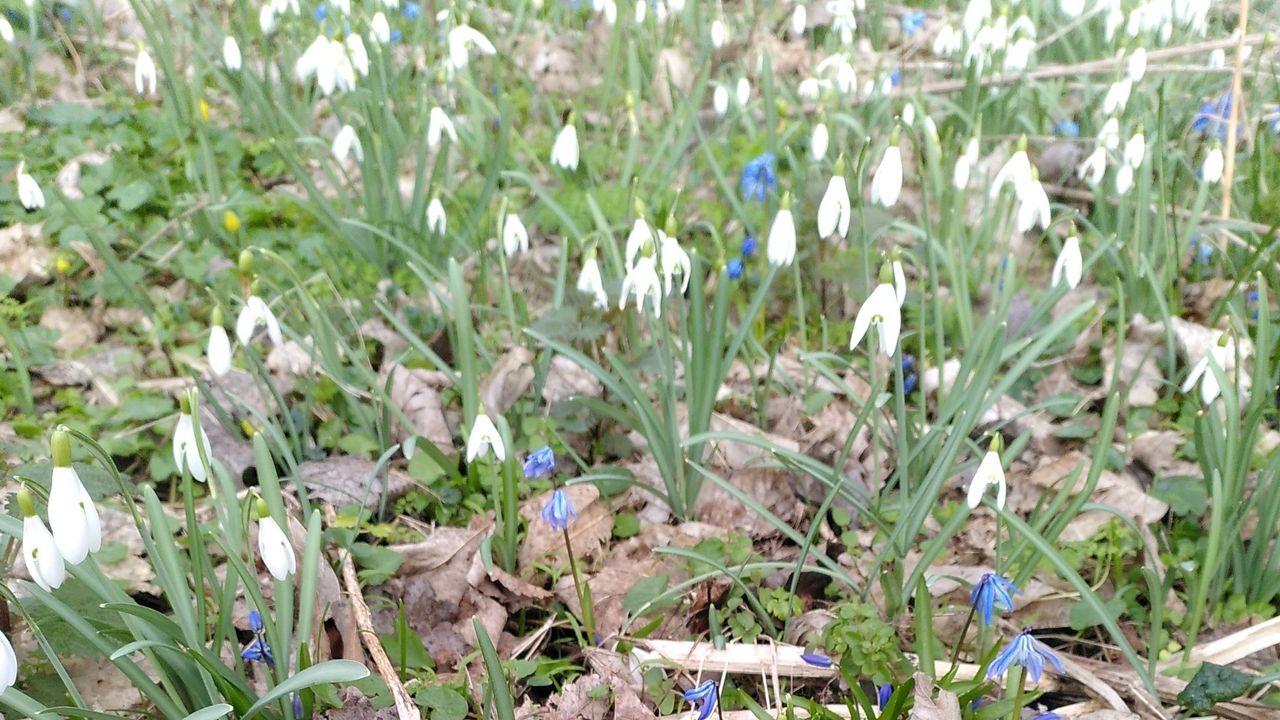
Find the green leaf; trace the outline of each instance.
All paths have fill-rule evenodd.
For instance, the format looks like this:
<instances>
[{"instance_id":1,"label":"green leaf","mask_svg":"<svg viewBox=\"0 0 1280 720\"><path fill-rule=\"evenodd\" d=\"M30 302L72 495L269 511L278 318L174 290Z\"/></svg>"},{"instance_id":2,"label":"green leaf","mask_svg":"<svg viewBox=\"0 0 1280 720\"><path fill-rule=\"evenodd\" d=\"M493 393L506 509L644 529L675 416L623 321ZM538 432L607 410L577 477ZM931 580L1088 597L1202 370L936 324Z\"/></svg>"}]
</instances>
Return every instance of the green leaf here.
<instances>
[{"instance_id":1,"label":"green leaf","mask_svg":"<svg viewBox=\"0 0 1280 720\"><path fill-rule=\"evenodd\" d=\"M1092 438L1097 435L1097 429L1084 424L1074 424L1056 428L1052 431L1052 435L1057 438L1064 439L1074 439L1083 440Z\"/></svg>"},{"instance_id":2,"label":"green leaf","mask_svg":"<svg viewBox=\"0 0 1280 720\"><path fill-rule=\"evenodd\" d=\"M1069 613L1069 620L1071 627L1077 631L1104 624L1108 621L1116 621L1125 609L1124 592L1117 594L1102 605L1105 615L1100 615L1092 605L1082 601L1078 601L1073 604Z\"/></svg>"},{"instance_id":3,"label":"green leaf","mask_svg":"<svg viewBox=\"0 0 1280 720\"><path fill-rule=\"evenodd\" d=\"M352 556L361 568L358 575L363 585L377 585L385 582L393 576L403 560L403 555L385 547L376 546L361 542L356 542L351 547Z\"/></svg>"},{"instance_id":4,"label":"green leaf","mask_svg":"<svg viewBox=\"0 0 1280 720\"><path fill-rule=\"evenodd\" d=\"M1233 668L1204 662L1188 685L1179 693L1177 700L1192 713L1198 715L1208 714L1216 703L1232 700L1248 692L1252 685L1252 681L1248 676Z\"/></svg>"},{"instance_id":5,"label":"green leaf","mask_svg":"<svg viewBox=\"0 0 1280 720\"><path fill-rule=\"evenodd\" d=\"M640 527L638 516L634 513L621 513L615 517L613 532L614 537L621 539L632 537L636 535L639 531Z\"/></svg>"},{"instance_id":6,"label":"green leaf","mask_svg":"<svg viewBox=\"0 0 1280 720\"><path fill-rule=\"evenodd\" d=\"M652 577L644 578L636 582L624 597L622 604L624 608L633 615L637 614L651 602L665 592L668 586L669 579L667 575L659 575Z\"/></svg>"},{"instance_id":7,"label":"green leaf","mask_svg":"<svg viewBox=\"0 0 1280 720\"><path fill-rule=\"evenodd\" d=\"M467 700L456 691L450 688L441 686L433 686L420 691L415 698L419 704L430 710L429 716L434 720L464 720L468 714L469 708Z\"/></svg>"},{"instance_id":8,"label":"green leaf","mask_svg":"<svg viewBox=\"0 0 1280 720\"><path fill-rule=\"evenodd\" d=\"M228 714L234 709L231 705L223 703L219 703L189 714L184 720L215 720Z\"/></svg>"},{"instance_id":9,"label":"green leaf","mask_svg":"<svg viewBox=\"0 0 1280 720\"><path fill-rule=\"evenodd\" d=\"M152 195L153 190L150 184L141 180L137 180L126 185L117 187L108 194L108 199L116 202L120 209L127 211L135 210L147 202Z\"/></svg>"},{"instance_id":10,"label":"green leaf","mask_svg":"<svg viewBox=\"0 0 1280 720\"><path fill-rule=\"evenodd\" d=\"M316 685L351 682L362 679L370 674L368 668L363 664L349 660L331 660L310 667L297 673L275 687L264 695L242 716L241 720L249 720L270 703L297 691Z\"/></svg>"},{"instance_id":11,"label":"green leaf","mask_svg":"<svg viewBox=\"0 0 1280 720\"><path fill-rule=\"evenodd\" d=\"M473 618L473 625L484 662L489 681L489 688L485 695L491 695L494 705L494 713L499 720L515 720L514 700L498 655L484 627L478 618Z\"/></svg>"},{"instance_id":12,"label":"green leaf","mask_svg":"<svg viewBox=\"0 0 1280 720\"><path fill-rule=\"evenodd\" d=\"M1202 516L1207 508L1207 499L1205 483L1202 478L1189 476L1170 476L1156 479L1152 488L1152 495L1169 505L1174 514L1186 516Z\"/></svg>"}]
</instances>

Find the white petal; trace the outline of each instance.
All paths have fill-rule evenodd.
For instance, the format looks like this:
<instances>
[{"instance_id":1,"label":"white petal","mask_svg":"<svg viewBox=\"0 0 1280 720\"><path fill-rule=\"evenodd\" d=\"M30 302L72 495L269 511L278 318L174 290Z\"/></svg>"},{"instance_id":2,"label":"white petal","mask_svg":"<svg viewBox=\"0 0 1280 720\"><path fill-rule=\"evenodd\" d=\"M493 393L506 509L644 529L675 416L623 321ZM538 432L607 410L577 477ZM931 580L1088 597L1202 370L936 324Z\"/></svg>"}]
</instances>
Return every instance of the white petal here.
<instances>
[{"instance_id":1,"label":"white petal","mask_svg":"<svg viewBox=\"0 0 1280 720\"><path fill-rule=\"evenodd\" d=\"M778 266L791 265L794 260L796 249L796 235L793 216L791 211L787 209L780 209L776 215L767 240L767 257L770 264Z\"/></svg>"},{"instance_id":2,"label":"white petal","mask_svg":"<svg viewBox=\"0 0 1280 720\"><path fill-rule=\"evenodd\" d=\"M9 687L11 687L15 684L17 676L17 659L11 644L4 634L0 632L0 692Z\"/></svg>"},{"instance_id":3,"label":"white petal","mask_svg":"<svg viewBox=\"0 0 1280 720\"><path fill-rule=\"evenodd\" d=\"M230 342L226 330L219 324L211 328L206 352L210 369L215 376L220 377L230 371L232 362Z\"/></svg>"},{"instance_id":4,"label":"white petal","mask_svg":"<svg viewBox=\"0 0 1280 720\"><path fill-rule=\"evenodd\" d=\"M272 517L266 517L259 520L259 552L264 565L276 580L283 581L296 570L296 559L293 548L284 532Z\"/></svg>"},{"instance_id":5,"label":"white petal","mask_svg":"<svg viewBox=\"0 0 1280 720\"><path fill-rule=\"evenodd\" d=\"M33 515L25 518L23 526L22 549L27 570L35 582L46 591L58 588L65 580L65 565L51 534L39 517Z\"/></svg>"},{"instance_id":6,"label":"white petal","mask_svg":"<svg viewBox=\"0 0 1280 720\"><path fill-rule=\"evenodd\" d=\"M68 563L77 564L83 561L91 550L95 550L100 546L101 538L100 525L96 508L84 489L78 476L72 467L54 467L52 476L48 506L50 526L58 551Z\"/></svg>"}]
</instances>

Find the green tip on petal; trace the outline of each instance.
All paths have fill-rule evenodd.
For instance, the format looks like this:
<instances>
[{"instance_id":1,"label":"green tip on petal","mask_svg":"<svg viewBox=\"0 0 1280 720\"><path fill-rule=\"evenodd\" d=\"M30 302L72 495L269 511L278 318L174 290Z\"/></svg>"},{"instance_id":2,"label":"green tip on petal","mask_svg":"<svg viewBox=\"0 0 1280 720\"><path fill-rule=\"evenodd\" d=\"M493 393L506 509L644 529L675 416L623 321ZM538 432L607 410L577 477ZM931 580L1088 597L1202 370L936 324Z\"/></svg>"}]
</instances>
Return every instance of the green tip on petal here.
<instances>
[{"instance_id":1,"label":"green tip on petal","mask_svg":"<svg viewBox=\"0 0 1280 720\"><path fill-rule=\"evenodd\" d=\"M1003 452L1003 441L1001 433L995 433L992 437L989 446L989 451L999 454Z\"/></svg>"},{"instance_id":2,"label":"green tip on petal","mask_svg":"<svg viewBox=\"0 0 1280 720\"><path fill-rule=\"evenodd\" d=\"M783 196L781 203L781 209L790 211L791 207L791 194L788 190Z\"/></svg>"},{"instance_id":3,"label":"green tip on petal","mask_svg":"<svg viewBox=\"0 0 1280 720\"><path fill-rule=\"evenodd\" d=\"M1019 139L1017 145L1017 150L1022 152L1026 152L1028 145L1027 137L1024 133Z\"/></svg>"},{"instance_id":4,"label":"green tip on petal","mask_svg":"<svg viewBox=\"0 0 1280 720\"><path fill-rule=\"evenodd\" d=\"M253 271L253 255L251 251L246 249L242 250L238 258L238 265L240 273L245 276L250 275Z\"/></svg>"},{"instance_id":5,"label":"green tip on petal","mask_svg":"<svg viewBox=\"0 0 1280 720\"><path fill-rule=\"evenodd\" d=\"M184 391L179 396L180 413L184 415L191 415L191 401L189 391Z\"/></svg>"},{"instance_id":6,"label":"green tip on petal","mask_svg":"<svg viewBox=\"0 0 1280 720\"><path fill-rule=\"evenodd\" d=\"M664 232L670 237L675 237L678 231L678 227L673 213L669 213L665 222Z\"/></svg>"},{"instance_id":7,"label":"green tip on petal","mask_svg":"<svg viewBox=\"0 0 1280 720\"><path fill-rule=\"evenodd\" d=\"M51 436L50 443L53 462L55 467L70 467L72 464L72 457L70 441L70 434L65 430L60 428L54 430Z\"/></svg>"},{"instance_id":8,"label":"green tip on petal","mask_svg":"<svg viewBox=\"0 0 1280 720\"><path fill-rule=\"evenodd\" d=\"M17 493L17 501L21 510L23 517L31 517L36 515L33 499L24 484Z\"/></svg>"}]
</instances>

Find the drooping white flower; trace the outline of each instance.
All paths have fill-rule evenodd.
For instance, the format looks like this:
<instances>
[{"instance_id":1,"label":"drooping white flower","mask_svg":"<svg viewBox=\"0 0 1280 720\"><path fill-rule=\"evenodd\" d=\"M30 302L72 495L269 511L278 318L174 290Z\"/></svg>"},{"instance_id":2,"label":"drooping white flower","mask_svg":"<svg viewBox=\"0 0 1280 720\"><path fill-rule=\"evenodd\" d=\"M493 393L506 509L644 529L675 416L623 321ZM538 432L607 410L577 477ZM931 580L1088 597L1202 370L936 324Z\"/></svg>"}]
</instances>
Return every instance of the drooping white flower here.
<instances>
[{"instance_id":1,"label":"drooping white flower","mask_svg":"<svg viewBox=\"0 0 1280 720\"><path fill-rule=\"evenodd\" d=\"M296 555L287 535L273 518L265 512L265 503L259 502L261 514L258 527L258 548L263 564L277 581L283 581L296 572Z\"/></svg>"},{"instance_id":2,"label":"drooping white flower","mask_svg":"<svg viewBox=\"0 0 1280 720\"><path fill-rule=\"evenodd\" d=\"M202 448L204 457L211 461L212 457L209 439L203 428L199 428L199 435L197 439L196 426L188 397L184 392L180 399L180 411L172 442L172 447L175 465L179 473L185 467L196 481L203 482L207 480L207 469L201 458Z\"/></svg>"},{"instance_id":3,"label":"drooping white flower","mask_svg":"<svg viewBox=\"0 0 1280 720\"><path fill-rule=\"evenodd\" d=\"M818 207L817 221L819 236L826 239L836 232L842 238L847 237L851 216L851 202L848 192L846 180L843 174L843 161L838 159L835 171L829 182L827 189Z\"/></svg>"},{"instance_id":4,"label":"drooping white flower","mask_svg":"<svg viewBox=\"0 0 1280 720\"><path fill-rule=\"evenodd\" d=\"M902 166L901 153L897 143L897 132L895 131L873 176L870 191L871 202L879 204L887 208L896 204L902 188Z\"/></svg>"},{"instance_id":5,"label":"drooping white flower","mask_svg":"<svg viewBox=\"0 0 1280 720\"><path fill-rule=\"evenodd\" d=\"M1220 395L1221 390L1217 375L1211 367L1210 363L1220 371L1225 371L1227 362L1230 356L1228 347L1224 343L1220 332L1218 337L1192 367L1181 387L1182 393L1188 393L1199 381L1202 404L1209 405Z\"/></svg>"},{"instance_id":6,"label":"drooping white flower","mask_svg":"<svg viewBox=\"0 0 1280 720\"><path fill-rule=\"evenodd\" d=\"M807 27L807 7L803 4L798 4L794 9L791 16L790 31L793 37L798 37L804 34Z\"/></svg>"},{"instance_id":7,"label":"drooping white flower","mask_svg":"<svg viewBox=\"0 0 1280 720\"><path fill-rule=\"evenodd\" d=\"M1217 184L1221 179L1225 163L1222 150L1220 146L1215 144L1208 154L1203 164L1201 173L1204 181L1211 184Z\"/></svg>"},{"instance_id":8,"label":"drooping white flower","mask_svg":"<svg viewBox=\"0 0 1280 720\"><path fill-rule=\"evenodd\" d=\"M4 16L0 16L0 40L2 40L6 43L13 43L15 39L15 35L14 30L10 22Z\"/></svg>"},{"instance_id":9,"label":"drooping white flower","mask_svg":"<svg viewBox=\"0 0 1280 720\"><path fill-rule=\"evenodd\" d=\"M962 21L962 26L964 33L964 37L972 42L980 30L991 17L992 11L990 0L970 0L963 14Z\"/></svg>"},{"instance_id":10,"label":"drooping white flower","mask_svg":"<svg viewBox=\"0 0 1280 720\"><path fill-rule=\"evenodd\" d=\"M646 244L654 241L655 237L651 228L641 213L637 212L636 218L627 239L624 252L625 267L628 271L633 268L636 260L640 255Z\"/></svg>"},{"instance_id":11,"label":"drooping white flower","mask_svg":"<svg viewBox=\"0 0 1280 720\"><path fill-rule=\"evenodd\" d=\"M438 197L433 197L429 203L426 211L427 225L427 230L438 235L442 235L446 232L447 226L447 217L442 203Z\"/></svg>"},{"instance_id":12,"label":"drooping white flower","mask_svg":"<svg viewBox=\"0 0 1280 720\"><path fill-rule=\"evenodd\" d=\"M1059 7L1063 14L1071 18L1078 18L1084 11L1086 3L1085 0L1059 0Z\"/></svg>"},{"instance_id":13,"label":"drooping white flower","mask_svg":"<svg viewBox=\"0 0 1280 720\"><path fill-rule=\"evenodd\" d=\"M242 66L242 57L240 49L236 39L232 36L228 36L224 38L222 49L222 54L224 67L231 71L239 71Z\"/></svg>"},{"instance_id":14,"label":"drooping white flower","mask_svg":"<svg viewBox=\"0 0 1280 720\"><path fill-rule=\"evenodd\" d=\"M441 107L437 106L430 110L427 133L427 139L428 147L433 149L439 146L443 136L447 135L452 143L457 143L458 139L456 130L450 118Z\"/></svg>"},{"instance_id":15,"label":"drooping white flower","mask_svg":"<svg viewBox=\"0 0 1280 720\"><path fill-rule=\"evenodd\" d=\"M685 5L685 0L668 0L665 4L669 14L674 15L678 15L683 12Z\"/></svg>"},{"instance_id":16,"label":"drooping white flower","mask_svg":"<svg viewBox=\"0 0 1280 720\"><path fill-rule=\"evenodd\" d=\"M1004 508L1007 494L1007 486L1000 456L997 449L999 441L993 440L993 448L986 453L969 485L967 503L971 509L978 508L987 489L993 485L997 487L996 506L999 510Z\"/></svg>"},{"instance_id":17,"label":"drooping white flower","mask_svg":"<svg viewBox=\"0 0 1280 720\"><path fill-rule=\"evenodd\" d=\"M603 0L600 4L600 11L603 16L608 26L616 25L618 8L615 0Z\"/></svg>"},{"instance_id":18,"label":"drooping white flower","mask_svg":"<svg viewBox=\"0 0 1280 720\"><path fill-rule=\"evenodd\" d=\"M368 76L370 67L368 54L361 35L357 33L351 33L346 37L345 46L345 52L343 52L343 45L335 41L333 45L339 71L339 86L346 91L354 90L354 75L347 70L347 65L362 76ZM344 84L344 78L349 80Z\"/></svg>"},{"instance_id":19,"label":"drooping white flower","mask_svg":"<svg viewBox=\"0 0 1280 720\"><path fill-rule=\"evenodd\" d=\"M378 42L382 44L388 44L391 40L391 29L387 17L382 11L377 11L370 20L370 31L373 38Z\"/></svg>"},{"instance_id":20,"label":"drooping white flower","mask_svg":"<svg viewBox=\"0 0 1280 720\"><path fill-rule=\"evenodd\" d=\"M60 586L66 578L65 562L58 549L51 533L36 513L28 491L24 487L18 494L19 505L24 515L22 541L22 552L27 571L38 586L48 592Z\"/></svg>"},{"instance_id":21,"label":"drooping white flower","mask_svg":"<svg viewBox=\"0 0 1280 720\"><path fill-rule=\"evenodd\" d=\"M270 35L275 28L276 14L273 6L269 1L260 8L258 18L260 29L264 36Z\"/></svg>"},{"instance_id":22,"label":"drooping white flower","mask_svg":"<svg viewBox=\"0 0 1280 720\"><path fill-rule=\"evenodd\" d=\"M978 156L978 142L976 138L970 138L965 150L957 160L953 172L953 187L958 190L964 190L968 186L973 164L977 162Z\"/></svg>"},{"instance_id":23,"label":"drooping white flower","mask_svg":"<svg viewBox=\"0 0 1280 720\"><path fill-rule=\"evenodd\" d=\"M678 272L681 276L683 281L681 290L682 294L687 291L692 268L690 258L686 251L682 248L674 234L670 235L659 229L658 236L659 257L663 279L664 293L671 293L673 286L673 278Z\"/></svg>"},{"instance_id":24,"label":"drooping white flower","mask_svg":"<svg viewBox=\"0 0 1280 720\"><path fill-rule=\"evenodd\" d=\"M1064 282L1071 288L1077 287L1082 277L1082 269L1083 261L1078 237L1073 229L1064 242L1060 252L1052 270L1051 281L1052 286L1057 286Z\"/></svg>"},{"instance_id":25,"label":"drooping white flower","mask_svg":"<svg viewBox=\"0 0 1280 720\"><path fill-rule=\"evenodd\" d=\"M1014 73L1023 71L1031 64L1037 44L1033 38L1021 37L1009 45L1005 52L1003 67L1004 73Z\"/></svg>"},{"instance_id":26,"label":"drooping white flower","mask_svg":"<svg viewBox=\"0 0 1280 720\"><path fill-rule=\"evenodd\" d=\"M450 63L455 70L461 70L469 64L470 50L474 49L484 55L493 55L497 52L493 44L479 31L467 25L459 25L449 31L447 38L449 50Z\"/></svg>"},{"instance_id":27,"label":"drooping white flower","mask_svg":"<svg viewBox=\"0 0 1280 720\"><path fill-rule=\"evenodd\" d=\"M1106 165L1106 150L1102 145L1098 145L1086 159L1076 168L1076 176L1090 185L1096 185L1100 183L1105 175Z\"/></svg>"},{"instance_id":28,"label":"drooping white flower","mask_svg":"<svg viewBox=\"0 0 1280 720\"><path fill-rule=\"evenodd\" d=\"M829 132L826 124L822 122L817 122L813 129L810 140L810 147L811 159L815 162L819 162L825 157L829 144Z\"/></svg>"},{"instance_id":29,"label":"drooping white flower","mask_svg":"<svg viewBox=\"0 0 1280 720\"><path fill-rule=\"evenodd\" d=\"M932 45L932 52L939 57L950 57L956 54L963 47L963 36L949 23L943 25L938 31L934 38Z\"/></svg>"},{"instance_id":30,"label":"drooping white flower","mask_svg":"<svg viewBox=\"0 0 1280 720\"><path fill-rule=\"evenodd\" d=\"M1141 81L1145 75L1147 64L1147 53L1144 47L1139 46L1128 57L1126 63L1126 71L1128 79L1133 83L1137 83Z\"/></svg>"},{"instance_id":31,"label":"drooping white flower","mask_svg":"<svg viewBox=\"0 0 1280 720\"><path fill-rule=\"evenodd\" d=\"M576 284L577 290L593 297L593 305L597 308L603 310L608 308L608 297L604 286L602 276L593 250L584 261Z\"/></svg>"},{"instance_id":32,"label":"drooping white flower","mask_svg":"<svg viewBox=\"0 0 1280 720\"><path fill-rule=\"evenodd\" d=\"M851 0L828 0L827 9L831 16L831 31L839 36L842 45L848 45L852 44L857 25L855 14L855 3Z\"/></svg>"},{"instance_id":33,"label":"drooping white flower","mask_svg":"<svg viewBox=\"0 0 1280 720\"><path fill-rule=\"evenodd\" d=\"M279 346L283 344L283 337L279 323L270 307L258 295L252 295L246 300L245 304L237 318L236 327L236 334L239 341L242 345L248 345L251 341L255 331L259 325L265 325L270 339L274 346Z\"/></svg>"},{"instance_id":34,"label":"drooping white flower","mask_svg":"<svg viewBox=\"0 0 1280 720\"><path fill-rule=\"evenodd\" d=\"M1123 196L1133 187L1134 181L1134 167L1127 163L1122 163L1117 171L1115 182L1116 195Z\"/></svg>"},{"instance_id":35,"label":"drooping white flower","mask_svg":"<svg viewBox=\"0 0 1280 720\"><path fill-rule=\"evenodd\" d=\"M54 467L52 473L48 504L49 523L57 550L65 561L74 565L83 561L89 553L99 551L101 544L101 524L96 506L86 490L71 463L70 438L65 430L55 430L51 442Z\"/></svg>"},{"instance_id":36,"label":"drooping white flower","mask_svg":"<svg viewBox=\"0 0 1280 720\"><path fill-rule=\"evenodd\" d=\"M230 343L228 335L220 320L220 313L218 313L218 319L211 327L206 350L206 355L211 372L217 377L221 377L231 370L232 355Z\"/></svg>"},{"instance_id":37,"label":"drooping white flower","mask_svg":"<svg viewBox=\"0 0 1280 720\"><path fill-rule=\"evenodd\" d=\"M663 292L662 281L657 272L655 256L646 255L639 258L628 271L623 280L620 291L619 309L625 309L628 295L633 293L637 310L642 316L646 299L651 299L651 304L655 318L661 316Z\"/></svg>"},{"instance_id":38,"label":"drooping white flower","mask_svg":"<svg viewBox=\"0 0 1280 720\"><path fill-rule=\"evenodd\" d=\"M1119 120L1115 117L1109 117L1104 123L1097 137L1098 142L1109 151L1114 151L1118 148L1120 140L1119 135Z\"/></svg>"},{"instance_id":39,"label":"drooping white flower","mask_svg":"<svg viewBox=\"0 0 1280 720\"><path fill-rule=\"evenodd\" d=\"M901 308L898 302L898 293L890 282L892 273L887 267L881 271L881 282L876 286L858 311L851 336L849 348L853 350L861 343L870 328L874 325L878 330L878 350L888 357L892 357L896 350L901 328ZM886 278L886 270L890 274Z\"/></svg>"},{"instance_id":40,"label":"drooping white flower","mask_svg":"<svg viewBox=\"0 0 1280 720\"><path fill-rule=\"evenodd\" d=\"M992 182L989 192L990 198L995 199L1006 185L1012 185L1016 190L1026 185L1031 180L1031 165L1024 145L1020 143L1019 148L1009 158L997 173Z\"/></svg>"},{"instance_id":41,"label":"drooping white flower","mask_svg":"<svg viewBox=\"0 0 1280 720\"><path fill-rule=\"evenodd\" d=\"M476 416L467 439L466 462L471 463L488 453L491 449L496 460L500 463L505 462L506 456L506 449L500 433L494 423L483 411Z\"/></svg>"},{"instance_id":42,"label":"drooping white flower","mask_svg":"<svg viewBox=\"0 0 1280 720\"><path fill-rule=\"evenodd\" d=\"M710 30L710 38L713 48L718 49L722 48L727 44L729 37L728 28L722 18L717 18L711 23Z\"/></svg>"},{"instance_id":43,"label":"drooping white flower","mask_svg":"<svg viewBox=\"0 0 1280 720\"><path fill-rule=\"evenodd\" d=\"M20 202L25 209L30 212L45 207L45 198L39 185L31 175L25 172L25 161L19 161L16 171L17 194Z\"/></svg>"},{"instance_id":44,"label":"drooping white flower","mask_svg":"<svg viewBox=\"0 0 1280 720\"><path fill-rule=\"evenodd\" d=\"M1145 156L1145 136L1140 128L1125 144L1122 154L1125 164L1135 169L1141 166Z\"/></svg>"},{"instance_id":45,"label":"drooping white flower","mask_svg":"<svg viewBox=\"0 0 1280 720\"><path fill-rule=\"evenodd\" d=\"M637 0L634 12L634 19L637 26L642 25L647 17L647 12L648 6L646 0Z\"/></svg>"},{"instance_id":46,"label":"drooping white flower","mask_svg":"<svg viewBox=\"0 0 1280 720\"><path fill-rule=\"evenodd\" d=\"M788 266L793 263L796 252L796 233L793 214L790 208L790 197L789 192L783 199L781 208L776 214L767 239L766 255L769 263L775 266Z\"/></svg>"},{"instance_id":47,"label":"drooping white flower","mask_svg":"<svg viewBox=\"0 0 1280 720\"><path fill-rule=\"evenodd\" d=\"M751 93L751 86L746 77L740 77L737 82L736 89L736 99L739 106L746 106L750 99Z\"/></svg>"},{"instance_id":48,"label":"drooping white flower","mask_svg":"<svg viewBox=\"0 0 1280 720\"><path fill-rule=\"evenodd\" d=\"M555 139L551 153L551 163L566 170L573 171L577 169L579 158L579 146L576 126L570 121L560 131Z\"/></svg>"},{"instance_id":49,"label":"drooping white flower","mask_svg":"<svg viewBox=\"0 0 1280 720\"><path fill-rule=\"evenodd\" d=\"M1109 88L1104 98L1102 112L1108 115L1121 112L1125 109L1132 89L1132 81L1126 76L1113 83Z\"/></svg>"},{"instance_id":50,"label":"drooping white flower","mask_svg":"<svg viewBox=\"0 0 1280 720\"><path fill-rule=\"evenodd\" d=\"M842 53L835 53L818 63L815 69L816 73L830 79L827 82L828 86L832 83L838 92L847 96L854 94L857 90L857 78L855 69L847 56ZM822 87L815 79L815 86L812 99L816 99L820 94Z\"/></svg>"},{"instance_id":51,"label":"drooping white flower","mask_svg":"<svg viewBox=\"0 0 1280 720\"><path fill-rule=\"evenodd\" d=\"M809 77L802 80L797 86L797 94L802 100L815 101L820 97L825 82L813 77Z\"/></svg>"},{"instance_id":52,"label":"drooping white flower","mask_svg":"<svg viewBox=\"0 0 1280 720\"><path fill-rule=\"evenodd\" d=\"M363 152L361 143L353 127L348 124L343 126L336 135L331 146L332 155L339 164L343 163L353 152L358 163L363 161Z\"/></svg>"},{"instance_id":53,"label":"drooping white flower","mask_svg":"<svg viewBox=\"0 0 1280 720\"><path fill-rule=\"evenodd\" d=\"M900 260L894 258L891 263L894 291L900 308L904 305L907 294L907 290L905 274L903 266Z\"/></svg>"},{"instance_id":54,"label":"drooping white flower","mask_svg":"<svg viewBox=\"0 0 1280 720\"><path fill-rule=\"evenodd\" d=\"M529 238L527 229L520 217L515 212L508 212L502 224L501 231L503 248L507 257L513 257L517 254L529 251Z\"/></svg>"},{"instance_id":55,"label":"drooping white flower","mask_svg":"<svg viewBox=\"0 0 1280 720\"><path fill-rule=\"evenodd\" d=\"M18 664L17 659L11 644L4 634L0 632L0 693L16 684Z\"/></svg>"},{"instance_id":56,"label":"drooping white flower","mask_svg":"<svg viewBox=\"0 0 1280 720\"><path fill-rule=\"evenodd\" d=\"M718 117L723 117L726 113L728 109L730 97L727 88L723 85L716 83L713 93L713 107L715 112Z\"/></svg>"},{"instance_id":57,"label":"drooping white flower","mask_svg":"<svg viewBox=\"0 0 1280 720\"><path fill-rule=\"evenodd\" d=\"M1033 177L1028 183L1019 188L1017 195L1018 204L1015 223L1018 232L1027 232L1037 226L1043 229L1047 229L1051 221L1051 210L1048 198L1039 180Z\"/></svg>"},{"instance_id":58,"label":"drooping white flower","mask_svg":"<svg viewBox=\"0 0 1280 720\"><path fill-rule=\"evenodd\" d=\"M156 92L157 71L153 60L145 48L140 48L135 61L134 80L136 90L138 94L145 97Z\"/></svg>"},{"instance_id":59,"label":"drooping white flower","mask_svg":"<svg viewBox=\"0 0 1280 720\"><path fill-rule=\"evenodd\" d=\"M1207 67L1211 69L1219 69L1225 67L1225 52L1223 48L1217 48L1210 52L1207 62Z\"/></svg>"}]
</instances>

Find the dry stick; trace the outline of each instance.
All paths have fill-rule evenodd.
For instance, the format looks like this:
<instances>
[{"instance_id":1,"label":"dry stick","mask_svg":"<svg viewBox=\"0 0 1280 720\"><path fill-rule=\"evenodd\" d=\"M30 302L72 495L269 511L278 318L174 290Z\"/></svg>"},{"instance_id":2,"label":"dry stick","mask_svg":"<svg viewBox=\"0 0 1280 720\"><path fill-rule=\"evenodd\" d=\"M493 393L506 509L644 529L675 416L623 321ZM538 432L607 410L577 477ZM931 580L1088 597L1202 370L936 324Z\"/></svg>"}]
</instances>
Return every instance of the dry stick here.
<instances>
[{"instance_id":1,"label":"dry stick","mask_svg":"<svg viewBox=\"0 0 1280 720\"><path fill-rule=\"evenodd\" d=\"M1225 217L1230 215L1231 203L1231 193L1234 176L1239 115L1241 105L1243 100L1242 75L1244 56L1244 39L1247 28L1249 5L1249 0L1240 0L1238 37L1235 50L1231 103L1227 132L1227 152L1222 181L1222 198L1220 215Z\"/></svg>"},{"instance_id":2,"label":"dry stick","mask_svg":"<svg viewBox=\"0 0 1280 720\"><path fill-rule=\"evenodd\" d=\"M341 551L342 574L346 591L352 605L359 634L379 673L387 684L393 697L399 720L421 720L421 714L400 680L394 666L383 648L373 627L371 614L362 594L351 554L347 551ZM325 503L323 510L326 525L332 526L336 520L333 507Z\"/></svg>"}]
</instances>

